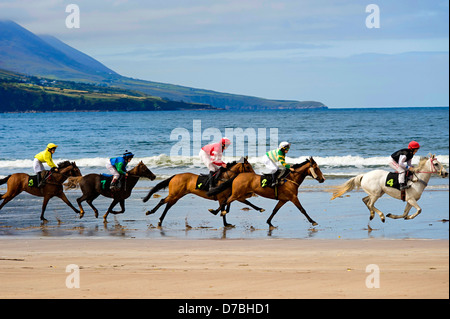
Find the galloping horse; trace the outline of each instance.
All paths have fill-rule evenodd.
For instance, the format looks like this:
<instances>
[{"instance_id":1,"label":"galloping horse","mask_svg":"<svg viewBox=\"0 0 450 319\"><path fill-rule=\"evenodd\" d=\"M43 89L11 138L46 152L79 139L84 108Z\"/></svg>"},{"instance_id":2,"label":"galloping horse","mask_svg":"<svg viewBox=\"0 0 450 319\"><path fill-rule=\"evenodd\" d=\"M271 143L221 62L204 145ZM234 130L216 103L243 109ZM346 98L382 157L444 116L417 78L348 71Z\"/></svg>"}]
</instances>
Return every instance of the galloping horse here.
<instances>
[{"instance_id":1,"label":"galloping horse","mask_svg":"<svg viewBox=\"0 0 450 319\"><path fill-rule=\"evenodd\" d=\"M56 196L60 198L71 208L77 213L80 213L69 201L63 191L63 182L70 176L81 176L81 172L74 162L64 161L66 162L58 163L58 172L52 172L50 176L47 180L44 186L40 187L33 186L33 185L30 181L30 175L23 173L16 173L8 176L0 180L0 185L1 185L7 182L7 192L0 197L4 200L0 205L0 209L7 203L23 191L35 196L44 197L40 219L44 222L48 222L44 217L44 213L49 200L53 197Z\"/></svg>"},{"instance_id":2,"label":"galloping horse","mask_svg":"<svg viewBox=\"0 0 450 319\"><path fill-rule=\"evenodd\" d=\"M167 204L159 220L158 226L160 228L167 212L179 199L188 194L194 194L206 199L214 200L218 200L221 206L231 192L226 192L217 196L208 196L206 190L197 189L196 185L199 175L188 173L183 173L181 174L177 174L161 182L152 188L148 194L143 200L145 203L155 193L162 189L169 187L169 195L161 200L151 211L147 211L146 215L154 214L162 205ZM244 172L255 172L246 157L240 160L240 161L227 164L227 171L223 172L217 185L224 183L231 182L233 178ZM251 203L245 200L244 203L259 211L264 211L264 210L251 204ZM223 216L223 220L224 226L233 226L226 222L225 216ZM219 211L210 210L211 213L215 214Z\"/></svg>"},{"instance_id":3,"label":"galloping horse","mask_svg":"<svg viewBox=\"0 0 450 319\"><path fill-rule=\"evenodd\" d=\"M101 182L102 176L101 174L89 174L79 178L70 178L65 185L67 189L80 187L83 195L77 199L80 210L80 218L82 218L84 214L84 210L81 205L82 202L86 200L89 205L94 211L96 219L98 216L98 211L94 206L92 202L100 195L114 199L112 202L104 216L104 223L107 223L107 217L109 213L116 214L122 214L125 210L125 201L131 194L132 190L137 183L140 177L145 177L153 180L157 177L149 170L145 164L141 161L138 165L129 171L125 183L124 187L116 191L111 191L109 187L103 187ZM112 210L118 202L121 207L121 211L112 211Z\"/></svg>"},{"instance_id":4,"label":"galloping horse","mask_svg":"<svg viewBox=\"0 0 450 319\"><path fill-rule=\"evenodd\" d=\"M387 177L389 172L382 170L374 170L369 172L352 178L342 185L335 188L333 192L332 200L352 190L356 187L361 188L369 195L362 199L370 212L370 220L374 219L374 213L377 212L383 222L385 222L385 217L383 213L374 206L375 202L385 193L396 199L401 199L401 191L395 188L386 186ZM418 167L415 169L411 187L405 190L405 200L407 203L403 215L396 215L388 214L385 216L395 219L400 218L413 219L423 211L417 203L421 196L432 174L437 174L443 178L448 176L446 170L433 154L428 157L421 158ZM416 208L416 213L409 216L409 212L412 207Z\"/></svg>"},{"instance_id":5,"label":"galloping horse","mask_svg":"<svg viewBox=\"0 0 450 319\"><path fill-rule=\"evenodd\" d=\"M225 204L229 205L232 202L236 200L241 201L252 196L254 194L267 198L279 200L267 222L270 228L274 228L271 221L277 212L286 202L290 201L305 215L307 219L314 227L317 223L309 217L306 211L301 205L297 196L299 187L307 175L311 176L322 184L325 180L319 167L312 157L302 163L291 166L294 170L285 178L286 182L276 188L266 187L261 187L261 176L254 173L243 173L238 175L234 180L232 184L232 194L222 206L222 216L228 213L229 207L224 211ZM220 185L213 189L208 194L212 196L218 194L224 190Z\"/></svg>"}]
</instances>

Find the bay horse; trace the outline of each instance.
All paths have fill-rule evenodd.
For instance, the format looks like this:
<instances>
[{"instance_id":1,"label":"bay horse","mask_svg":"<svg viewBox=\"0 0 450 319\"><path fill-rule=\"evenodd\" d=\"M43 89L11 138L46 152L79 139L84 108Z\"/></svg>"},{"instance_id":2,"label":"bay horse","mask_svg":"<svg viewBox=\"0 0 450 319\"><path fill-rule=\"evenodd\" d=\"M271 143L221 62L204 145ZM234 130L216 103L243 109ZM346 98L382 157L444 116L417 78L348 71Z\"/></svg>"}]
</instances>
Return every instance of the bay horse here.
<instances>
[{"instance_id":1,"label":"bay horse","mask_svg":"<svg viewBox=\"0 0 450 319\"><path fill-rule=\"evenodd\" d=\"M319 167L312 157L311 157L304 162L299 164L292 165L293 170L285 177L286 182L276 188L261 186L261 175L253 173L243 173L238 175L233 181L231 186L232 190L231 195L222 206L222 215L229 213L229 207L225 210L225 204L229 205L236 200L241 201L256 194L263 197L278 200L278 201L270 216L266 222L272 230L274 227L271 222L273 218L278 211L286 202L290 201L304 214L307 219L314 227L318 224L309 217L306 211L302 206L297 196L299 187L307 176L311 176L320 183L324 183L325 179ZM208 195L213 195L218 194L223 191L225 186L221 187L220 185L210 191Z\"/></svg>"},{"instance_id":2,"label":"bay horse","mask_svg":"<svg viewBox=\"0 0 450 319\"><path fill-rule=\"evenodd\" d=\"M143 201L147 202L152 195L160 190L169 187L169 195L161 200L151 211L147 211L146 215L154 214L162 205L167 204L158 222L158 227L161 227L164 219L169 209L179 200L187 194L193 194L209 200L218 200L221 206L231 192L225 192L217 196L208 196L207 190L197 189L197 180L199 175L191 173L182 173L180 174L176 174L153 187ZM254 172L251 164L247 160L247 156L238 161L227 164L227 170L221 173L219 177L218 185L225 183L230 184L235 177L245 172ZM245 200L242 202L259 211L265 211ZM229 227L233 225L227 223L225 216L223 216L223 223L225 227ZM209 210L212 214L217 214L220 208L217 210Z\"/></svg>"},{"instance_id":3,"label":"bay horse","mask_svg":"<svg viewBox=\"0 0 450 319\"><path fill-rule=\"evenodd\" d=\"M41 212L40 220L46 223L47 221L44 217L44 213L49 200L55 196L61 199L78 214L79 212L69 201L63 191L63 184L65 180L71 176L81 176L81 173L75 162L65 161L57 164L59 170L51 173L43 186L39 187L33 186L30 180L30 175L23 173L16 173L8 176L0 180L0 185L7 183L7 192L0 197L4 200L0 205L0 209L7 203L22 192L24 191L35 196L44 197Z\"/></svg>"},{"instance_id":4,"label":"bay horse","mask_svg":"<svg viewBox=\"0 0 450 319\"><path fill-rule=\"evenodd\" d=\"M67 189L80 187L83 194L81 197L77 198L77 202L80 209L80 218L83 218L85 212L81 204L85 200L94 211L95 217L98 218L98 211L92 202L100 195L114 199L103 217L105 223L107 223L107 217L109 213L116 214L121 214L125 212L125 201L131 194L132 190L137 183L140 177L148 178L153 181L156 177L141 160L134 168L128 171L128 175L122 188L113 191L108 187L102 187L101 178L102 180L102 175L93 173L77 178L70 178L65 185ZM121 210L116 212L112 210L118 203L120 204Z\"/></svg>"},{"instance_id":5,"label":"bay horse","mask_svg":"<svg viewBox=\"0 0 450 319\"><path fill-rule=\"evenodd\" d=\"M374 206L375 202L385 193L396 199L401 199L401 191L395 188L386 186L388 171L380 170L375 170L362 174L352 178L345 183L335 188L331 200L341 196L357 187L362 189L369 195L361 199L370 211L370 220L374 219L374 213L377 212L383 222L385 222L385 217L383 213ZM387 214L386 216L395 219L401 218L406 219L413 219L423 211L417 203L421 196L432 174L436 174L444 178L448 177L448 173L443 166L433 154L428 157L422 157L419 162L417 168L415 168L413 177L409 188L405 190L405 200L407 203L402 215ZM415 207L417 211L412 215L408 215L411 207Z\"/></svg>"}]
</instances>

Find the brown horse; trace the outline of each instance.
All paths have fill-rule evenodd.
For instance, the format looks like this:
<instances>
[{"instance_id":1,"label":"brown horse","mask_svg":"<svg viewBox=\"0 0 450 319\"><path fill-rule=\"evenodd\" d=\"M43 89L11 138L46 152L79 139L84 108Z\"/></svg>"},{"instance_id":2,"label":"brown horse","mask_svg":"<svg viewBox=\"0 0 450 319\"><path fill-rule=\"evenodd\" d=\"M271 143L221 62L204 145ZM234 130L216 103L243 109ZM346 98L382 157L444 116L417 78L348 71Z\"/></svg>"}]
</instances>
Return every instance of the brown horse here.
<instances>
[{"instance_id":1,"label":"brown horse","mask_svg":"<svg viewBox=\"0 0 450 319\"><path fill-rule=\"evenodd\" d=\"M104 223L107 223L107 217L109 213L116 214L122 214L125 210L125 201L131 194L132 190L137 183L140 177L145 177L154 180L156 177L141 160L137 166L129 171L123 187L119 190L111 191L109 187L103 187L101 182L102 176L101 174L89 174L79 178L70 178L65 185L67 189L80 187L83 195L77 199L80 210L80 218L82 218L84 214L84 210L80 204L85 200L94 211L96 219L98 216L98 211L94 206L92 202L100 195L114 199L112 202L104 216ZM121 207L121 211L112 211L112 210L118 202Z\"/></svg>"},{"instance_id":2,"label":"brown horse","mask_svg":"<svg viewBox=\"0 0 450 319\"><path fill-rule=\"evenodd\" d=\"M269 187L261 187L261 176L254 173L244 173L237 176L232 183L232 194L222 206L222 215L227 214L229 207L224 211L225 204L229 205L236 200L241 201L252 196L254 194L267 198L279 200L267 222L270 228L274 228L271 221L277 212L286 202L290 201L305 215L307 219L314 227L317 223L309 217L306 211L300 203L297 195L299 186L304 180L306 176L311 176L322 184L325 180L319 167L311 157L303 163L292 165L293 170L286 176L286 180L282 185L278 185L277 189ZM223 187L218 186L210 191L208 195L216 195L223 191Z\"/></svg>"},{"instance_id":3,"label":"brown horse","mask_svg":"<svg viewBox=\"0 0 450 319\"><path fill-rule=\"evenodd\" d=\"M188 173L183 173L181 174L177 174L161 182L151 189L147 196L142 200L145 202L155 193L162 189L169 187L169 195L161 200L151 211L147 211L146 215L154 214L162 205L167 204L159 220L158 226L160 228L167 212L179 199L188 194L194 194L203 198L213 200L218 200L221 207L231 193L231 190L222 193L217 196L208 196L206 190L197 189L196 185L199 175ZM254 172L253 168L246 158L243 158L243 161L233 162L227 164L227 170L221 173L218 184L219 185L223 183L231 185L233 178L244 172ZM246 200L245 199L241 201L259 211L265 211L262 209L255 206ZM223 220L224 226L233 226L227 223L225 216L223 216ZM211 213L215 214L219 211L210 210Z\"/></svg>"},{"instance_id":4,"label":"brown horse","mask_svg":"<svg viewBox=\"0 0 450 319\"><path fill-rule=\"evenodd\" d=\"M63 191L63 182L70 176L81 176L81 172L74 162L64 161L66 162L58 163L58 172L52 172L44 186L40 187L31 186L30 179L30 175L23 173L17 173L10 175L5 178L0 180L0 185L1 185L7 182L7 192L0 197L4 200L0 205L0 209L7 203L19 194L24 191L35 196L44 197L40 219L44 222L48 222L44 217L44 213L49 200L53 197L56 196L60 198L71 208L77 213L80 213L69 201Z\"/></svg>"}]
</instances>

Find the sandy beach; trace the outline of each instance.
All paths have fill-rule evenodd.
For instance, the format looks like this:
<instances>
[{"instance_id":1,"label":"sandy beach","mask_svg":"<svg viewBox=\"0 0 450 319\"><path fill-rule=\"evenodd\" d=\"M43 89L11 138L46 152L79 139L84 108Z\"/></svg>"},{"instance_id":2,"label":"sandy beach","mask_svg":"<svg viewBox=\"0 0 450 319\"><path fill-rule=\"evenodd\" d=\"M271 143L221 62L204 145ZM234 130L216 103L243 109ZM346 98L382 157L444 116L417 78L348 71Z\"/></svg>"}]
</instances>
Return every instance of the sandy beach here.
<instances>
[{"instance_id":1,"label":"sandy beach","mask_svg":"<svg viewBox=\"0 0 450 319\"><path fill-rule=\"evenodd\" d=\"M263 298L267 299L294 298L449 298L449 240L385 240L381 239L351 240L252 239L238 240L195 239L191 240L170 239L50 238L12 239L4 238L0 240L0 298L139 298L196 299ZM67 288L66 279L76 273L71 269L67 272L67 265L76 265L79 272L79 288Z\"/></svg>"}]
</instances>

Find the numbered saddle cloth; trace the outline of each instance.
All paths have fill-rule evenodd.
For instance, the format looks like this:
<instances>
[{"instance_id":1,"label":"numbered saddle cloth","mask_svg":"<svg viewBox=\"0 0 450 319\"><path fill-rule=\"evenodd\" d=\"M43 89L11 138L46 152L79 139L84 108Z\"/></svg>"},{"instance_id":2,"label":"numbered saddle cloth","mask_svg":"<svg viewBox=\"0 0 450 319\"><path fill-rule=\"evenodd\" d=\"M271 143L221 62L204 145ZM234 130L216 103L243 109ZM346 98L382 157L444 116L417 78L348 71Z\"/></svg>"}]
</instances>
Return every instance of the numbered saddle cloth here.
<instances>
[{"instance_id":1,"label":"numbered saddle cloth","mask_svg":"<svg viewBox=\"0 0 450 319\"><path fill-rule=\"evenodd\" d=\"M113 176L114 175L104 174L100 174L100 182L102 190L109 189L110 189L111 184ZM120 175L120 176L117 182L117 189L122 189L122 186L126 183L123 183L124 178L124 175Z\"/></svg>"},{"instance_id":2,"label":"numbered saddle cloth","mask_svg":"<svg viewBox=\"0 0 450 319\"><path fill-rule=\"evenodd\" d=\"M205 190L205 191L209 190L209 175L207 174L200 174L197 179L196 184L196 189Z\"/></svg>"},{"instance_id":3,"label":"numbered saddle cloth","mask_svg":"<svg viewBox=\"0 0 450 319\"><path fill-rule=\"evenodd\" d=\"M38 182L37 175L32 175L34 176L29 176L28 185L30 187L38 187Z\"/></svg>"},{"instance_id":4,"label":"numbered saddle cloth","mask_svg":"<svg viewBox=\"0 0 450 319\"><path fill-rule=\"evenodd\" d=\"M386 186L398 189L400 189L400 185L398 181L398 177L399 173L395 172L390 172L387 176L385 184Z\"/></svg>"}]
</instances>

